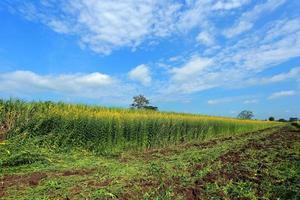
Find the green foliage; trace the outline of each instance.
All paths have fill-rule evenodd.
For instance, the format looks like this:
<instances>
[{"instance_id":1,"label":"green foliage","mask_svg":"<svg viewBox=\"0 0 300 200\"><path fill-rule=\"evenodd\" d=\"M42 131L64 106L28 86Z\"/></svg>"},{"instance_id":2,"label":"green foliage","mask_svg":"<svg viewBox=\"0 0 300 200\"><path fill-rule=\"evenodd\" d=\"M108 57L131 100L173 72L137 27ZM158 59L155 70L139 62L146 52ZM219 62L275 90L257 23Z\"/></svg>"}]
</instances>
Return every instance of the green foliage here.
<instances>
[{"instance_id":1,"label":"green foliage","mask_svg":"<svg viewBox=\"0 0 300 200\"><path fill-rule=\"evenodd\" d=\"M95 192L94 193L93 197L96 199L103 200L113 199L117 199L117 197L113 194L105 189L100 189Z\"/></svg>"},{"instance_id":2,"label":"green foliage","mask_svg":"<svg viewBox=\"0 0 300 200\"><path fill-rule=\"evenodd\" d=\"M245 110L240 113L239 114L237 117L237 118L242 119L251 119L255 116L254 115L252 111Z\"/></svg>"},{"instance_id":3,"label":"green foliage","mask_svg":"<svg viewBox=\"0 0 300 200\"><path fill-rule=\"evenodd\" d=\"M239 181L241 182L234 183L230 182L226 187L225 190L228 195L230 198L231 199L240 199L244 198L253 200L257 199L256 196L255 192L253 189L253 185L251 182L247 182Z\"/></svg>"},{"instance_id":4,"label":"green foliage","mask_svg":"<svg viewBox=\"0 0 300 200\"><path fill-rule=\"evenodd\" d=\"M153 111L158 111L158 107L149 105L150 102L145 96L141 95L137 95L139 96L134 96L133 99L133 103L131 104L131 108L134 109L143 109Z\"/></svg>"},{"instance_id":5,"label":"green foliage","mask_svg":"<svg viewBox=\"0 0 300 200\"><path fill-rule=\"evenodd\" d=\"M7 167L12 167L29 164L36 163L34 162L48 163L48 160L43 155L35 153L26 152L23 152L19 153L12 155L6 159L2 161L2 166Z\"/></svg>"},{"instance_id":6,"label":"green foliage","mask_svg":"<svg viewBox=\"0 0 300 200\"><path fill-rule=\"evenodd\" d=\"M131 105L132 108L142 109L143 108L146 106L148 106L149 102L149 101L146 97L142 95L137 95L139 96L134 96L133 99L133 103Z\"/></svg>"},{"instance_id":7,"label":"green foliage","mask_svg":"<svg viewBox=\"0 0 300 200\"><path fill-rule=\"evenodd\" d=\"M269 117L269 121L275 121L275 118L273 117Z\"/></svg>"},{"instance_id":8,"label":"green foliage","mask_svg":"<svg viewBox=\"0 0 300 200\"><path fill-rule=\"evenodd\" d=\"M23 101L10 99L10 100L0 100L0 125L5 132L6 138L12 138L20 135L24 140L29 139L34 137L37 145L47 147L51 146L54 150L69 151L75 148L82 148L99 154L108 155L112 155L127 149L141 149L157 147L161 147L193 140L199 140L226 135L238 134L277 125L276 123L257 121L242 121L230 118L214 117L188 114L178 113L156 112L144 110L136 110L113 108L105 108L96 106L74 105L61 103L43 102L34 102L28 103Z\"/></svg>"}]
</instances>

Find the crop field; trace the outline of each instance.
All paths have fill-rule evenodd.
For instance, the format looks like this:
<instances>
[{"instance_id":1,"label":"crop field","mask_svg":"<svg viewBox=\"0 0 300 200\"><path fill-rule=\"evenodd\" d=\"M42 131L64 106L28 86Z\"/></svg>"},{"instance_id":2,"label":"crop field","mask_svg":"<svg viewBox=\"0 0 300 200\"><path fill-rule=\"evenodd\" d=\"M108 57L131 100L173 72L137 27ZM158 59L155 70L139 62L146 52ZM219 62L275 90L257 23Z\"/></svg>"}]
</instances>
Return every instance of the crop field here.
<instances>
[{"instance_id":1,"label":"crop field","mask_svg":"<svg viewBox=\"0 0 300 200\"><path fill-rule=\"evenodd\" d=\"M17 100L0 100L0 199L138 199L155 199L159 200L178 199L300 199L300 131L298 122L293 124L252 120L248 120L187 114L136 110L45 102L33 102L29 103Z\"/></svg>"}]
</instances>

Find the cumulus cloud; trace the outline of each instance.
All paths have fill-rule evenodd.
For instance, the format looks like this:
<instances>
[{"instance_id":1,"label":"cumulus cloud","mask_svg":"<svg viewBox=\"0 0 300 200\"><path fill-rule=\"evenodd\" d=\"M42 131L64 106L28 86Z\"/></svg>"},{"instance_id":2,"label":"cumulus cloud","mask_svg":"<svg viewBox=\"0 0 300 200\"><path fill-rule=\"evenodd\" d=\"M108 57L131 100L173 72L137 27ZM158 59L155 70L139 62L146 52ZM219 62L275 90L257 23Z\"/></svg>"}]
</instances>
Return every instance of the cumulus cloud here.
<instances>
[{"instance_id":1,"label":"cumulus cloud","mask_svg":"<svg viewBox=\"0 0 300 200\"><path fill-rule=\"evenodd\" d=\"M273 93L267 98L270 99L275 99L283 97L293 96L297 94L296 93L294 90L287 90L285 91L281 91Z\"/></svg>"},{"instance_id":2,"label":"cumulus cloud","mask_svg":"<svg viewBox=\"0 0 300 200\"><path fill-rule=\"evenodd\" d=\"M143 64L141 65L139 65L133 69L128 73L129 78L132 80L137 81L141 83L145 86L149 86L150 85L152 80L150 71L148 66Z\"/></svg>"},{"instance_id":3,"label":"cumulus cloud","mask_svg":"<svg viewBox=\"0 0 300 200\"><path fill-rule=\"evenodd\" d=\"M71 96L87 98L94 99L100 99L108 97L121 97L124 92L130 93L131 90L130 87L124 87L120 84L118 80L108 75L97 72L88 74L83 74L79 73L75 74L44 75L40 75L30 71L14 71L0 74L0 91L4 92L8 92L10 94L23 94L27 95L34 94L43 94L47 93L57 94L61 96Z\"/></svg>"}]
</instances>

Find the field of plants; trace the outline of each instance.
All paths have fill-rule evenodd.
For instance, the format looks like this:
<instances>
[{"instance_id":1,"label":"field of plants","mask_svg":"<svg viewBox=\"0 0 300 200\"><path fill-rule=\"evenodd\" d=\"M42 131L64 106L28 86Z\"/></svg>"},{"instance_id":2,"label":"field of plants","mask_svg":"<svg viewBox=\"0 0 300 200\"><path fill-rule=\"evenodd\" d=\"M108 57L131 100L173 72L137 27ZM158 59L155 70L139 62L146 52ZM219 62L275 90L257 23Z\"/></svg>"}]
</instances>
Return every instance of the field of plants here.
<instances>
[{"instance_id":1,"label":"field of plants","mask_svg":"<svg viewBox=\"0 0 300 200\"><path fill-rule=\"evenodd\" d=\"M189 114L115 108L47 102L26 102L18 100L0 100L0 199L155 199L159 200L172 199L298 199L300 195L300 136L298 123L292 125L284 123L195 115Z\"/></svg>"},{"instance_id":2,"label":"field of plants","mask_svg":"<svg viewBox=\"0 0 300 200\"><path fill-rule=\"evenodd\" d=\"M25 139L32 137L39 140L38 144L50 148L68 150L74 148L83 148L101 154L110 154L122 150L131 149L141 149L157 147L161 147L172 144L176 144L192 140L202 140L220 135L230 135L243 133L273 126L276 123L248 120L240 120L228 118L205 116L186 114L124 109L112 108L107 108L92 106L45 102L28 103L18 100L9 100L5 101L0 101L0 115L1 131L6 132L5 136L8 138L19 136Z\"/></svg>"}]
</instances>

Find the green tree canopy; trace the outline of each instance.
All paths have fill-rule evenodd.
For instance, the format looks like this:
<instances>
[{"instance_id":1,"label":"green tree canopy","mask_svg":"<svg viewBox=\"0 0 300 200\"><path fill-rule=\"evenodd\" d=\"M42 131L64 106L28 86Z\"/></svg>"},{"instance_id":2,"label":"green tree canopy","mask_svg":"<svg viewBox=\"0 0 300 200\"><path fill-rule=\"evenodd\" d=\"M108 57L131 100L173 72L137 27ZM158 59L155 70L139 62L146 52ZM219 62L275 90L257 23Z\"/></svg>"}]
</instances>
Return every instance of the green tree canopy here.
<instances>
[{"instance_id":1,"label":"green tree canopy","mask_svg":"<svg viewBox=\"0 0 300 200\"><path fill-rule=\"evenodd\" d=\"M237 118L242 119L252 119L254 116L253 112L248 110L245 110L241 112L237 117Z\"/></svg>"}]
</instances>

